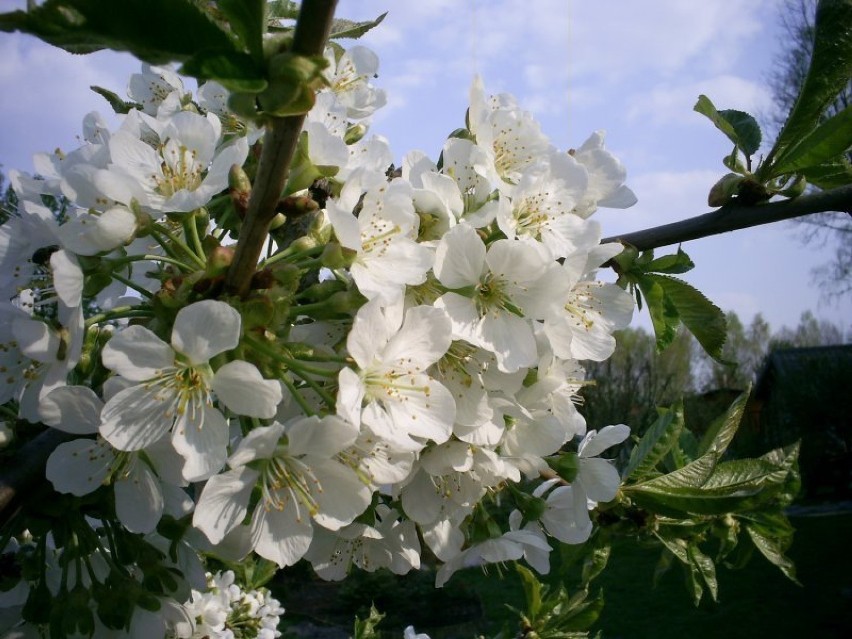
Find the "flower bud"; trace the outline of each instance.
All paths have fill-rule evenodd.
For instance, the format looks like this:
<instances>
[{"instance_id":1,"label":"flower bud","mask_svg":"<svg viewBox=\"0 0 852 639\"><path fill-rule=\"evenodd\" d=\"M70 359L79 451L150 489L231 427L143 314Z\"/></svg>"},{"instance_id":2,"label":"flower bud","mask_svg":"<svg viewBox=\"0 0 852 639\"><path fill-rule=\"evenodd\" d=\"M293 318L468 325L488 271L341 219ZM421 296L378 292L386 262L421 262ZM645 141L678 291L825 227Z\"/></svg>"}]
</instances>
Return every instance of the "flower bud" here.
<instances>
[{"instance_id":1,"label":"flower bud","mask_svg":"<svg viewBox=\"0 0 852 639\"><path fill-rule=\"evenodd\" d=\"M740 185L744 181L744 176L733 173L728 173L713 185L708 195L708 205L712 207L719 207L729 203L734 196L738 193Z\"/></svg>"},{"instance_id":2,"label":"flower bud","mask_svg":"<svg viewBox=\"0 0 852 639\"><path fill-rule=\"evenodd\" d=\"M320 258L322 265L331 269L346 268L352 265L357 255L357 251L343 247L335 242L330 242L325 246Z\"/></svg>"}]
</instances>

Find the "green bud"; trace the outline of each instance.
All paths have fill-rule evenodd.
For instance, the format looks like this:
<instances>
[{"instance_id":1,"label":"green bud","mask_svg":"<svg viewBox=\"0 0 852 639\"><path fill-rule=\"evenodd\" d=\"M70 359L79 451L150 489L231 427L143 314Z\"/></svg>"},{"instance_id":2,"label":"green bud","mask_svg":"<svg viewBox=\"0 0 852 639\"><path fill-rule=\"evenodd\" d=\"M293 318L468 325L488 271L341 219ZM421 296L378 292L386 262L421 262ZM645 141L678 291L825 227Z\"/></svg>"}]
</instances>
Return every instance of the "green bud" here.
<instances>
[{"instance_id":1,"label":"green bud","mask_svg":"<svg viewBox=\"0 0 852 639\"><path fill-rule=\"evenodd\" d=\"M346 290L346 284L336 279L329 279L310 286L301 293L299 298L309 303L321 302L333 294Z\"/></svg>"},{"instance_id":2,"label":"green bud","mask_svg":"<svg viewBox=\"0 0 852 639\"><path fill-rule=\"evenodd\" d=\"M331 269L346 268L352 265L357 255L357 251L343 247L335 242L329 242L325 247L320 257L321 263L324 266Z\"/></svg>"},{"instance_id":3,"label":"green bud","mask_svg":"<svg viewBox=\"0 0 852 639\"><path fill-rule=\"evenodd\" d=\"M547 459L551 467L561 478L570 483L575 480L579 470L579 457L577 453L573 452L564 452L559 457Z\"/></svg>"},{"instance_id":4,"label":"green bud","mask_svg":"<svg viewBox=\"0 0 852 639\"><path fill-rule=\"evenodd\" d=\"M804 175L797 175L791 184L779 192L780 195L790 198L798 197L803 194L807 185L807 180Z\"/></svg>"},{"instance_id":5,"label":"green bud","mask_svg":"<svg viewBox=\"0 0 852 639\"><path fill-rule=\"evenodd\" d=\"M723 206L729 203L733 197L737 195L741 184L745 178L741 175L733 173L728 173L719 180L711 189L708 195L708 205L712 207L718 207Z\"/></svg>"},{"instance_id":6,"label":"green bud","mask_svg":"<svg viewBox=\"0 0 852 639\"><path fill-rule=\"evenodd\" d=\"M257 95L254 93L231 93L228 99L228 109L238 116L252 120L257 118L259 114L257 107Z\"/></svg>"},{"instance_id":7,"label":"green bud","mask_svg":"<svg viewBox=\"0 0 852 639\"><path fill-rule=\"evenodd\" d=\"M270 231L278 229L286 223L287 219L285 215L281 213L276 213L271 222L269 228Z\"/></svg>"},{"instance_id":8,"label":"green bud","mask_svg":"<svg viewBox=\"0 0 852 639\"><path fill-rule=\"evenodd\" d=\"M206 271L208 275L213 276L223 274L230 266L234 258L235 250L231 247L217 246L208 253Z\"/></svg>"},{"instance_id":9,"label":"green bud","mask_svg":"<svg viewBox=\"0 0 852 639\"><path fill-rule=\"evenodd\" d=\"M361 140L367 132L368 128L365 124L361 123L352 125L348 128L344 136L344 142L348 145L354 144Z\"/></svg>"}]
</instances>

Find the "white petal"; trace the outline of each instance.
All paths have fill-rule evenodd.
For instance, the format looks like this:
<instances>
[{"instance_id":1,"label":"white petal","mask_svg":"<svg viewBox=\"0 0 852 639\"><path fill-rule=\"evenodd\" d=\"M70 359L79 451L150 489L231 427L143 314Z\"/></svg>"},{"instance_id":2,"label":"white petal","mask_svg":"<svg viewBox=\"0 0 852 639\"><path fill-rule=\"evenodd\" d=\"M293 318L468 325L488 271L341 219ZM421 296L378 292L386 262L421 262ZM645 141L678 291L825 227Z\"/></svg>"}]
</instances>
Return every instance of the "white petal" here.
<instances>
[{"instance_id":1,"label":"white petal","mask_svg":"<svg viewBox=\"0 0 852 639\"><path fill-rule=\"evenodd\" d=\"M251 430L239 444L236 450L228 459L228 463L231 468L236 468L258 459L268 459L272 457L275 449L284 433L284 426L276 422L268 426L262 426Z\"/></svg>"},{"instance_id":2,"label":"white petal","mask_svg":"<svg viewBox=\"0 0 852 639\"><path fill-rule=\"evenodd\" d=\"M51 481L58 492L80 496L88 494L100 487L108 475L110 466L116 457L112 449L107 443L89 439L77 439L59 445L49 457L46 468L46 478Z\"/></svg>"},{"instance_id":3,"label":"white petal","mask_svg":"<svg viewBox=\"0 0 852 639\"><path fill-rule=\"evenodd\" d=\"M166 435L174 422L165 415L171 404L170 401L158 398L143 385L136 385L116 393L106 404L101 413L100 434L116 448L120 450L131 451L140 450L153 444Z\"/></svg>"},{"instance_id":4,"label":"white petal","mask_svg":"<svg viewBox=\"0 0 852 639\"><path fill-rule=\"evenodd\" d=\"M144 462L138 459L128 477L115 482L115 500L116 514L119 520L130 532L145 534L154 531L162 515L164 505L163 496L157 479Z\"/></svg>"},{"instance_id":5,"label":"white petal","mask_svg":"<svg viewBox=\"0 0 852 639\"><path fill-rule=\"evenodd\" d=\"M277 380L265 380L255 365L241 360L237 360L225 364L216 371L211 384L212 389L226 406L236 414L265 419L269 419L275 416L278 404L282 401L281 385Z\"/></svg>"},{"instance_id":6,"label":"white petal","mask_svg":"<svg viewBox=\"0 0 852 639\"><path fill-rule=\"evenodd\" d=\"M174 365L174 353L172 348L148 329L137 325L133 325L126 328L112 337L107 343L102 352L102 359L104 366L124 377L133 381L144 381L156 376L164 369Z\"/></svg>"},{"instance_id":7,"label":"white petal","mask_svg":"<svg viewBox=\"0 0 852 639\"><path fill-rule=\"evenodd\" d=\"M239 342L241 322L240 314L232 307L226 303L213 300L204 300L183 308L177 313L170 342L175 350L183 354L194 364L204 363L214 356L236 347Z\"/></svg>"},{"instance_id":8,"label":"white petal","mask_svg":"<svg viewBox=\"0 0 852 639\"><path fill-rule=\"evenodd\" d=\"M281 511L274 508L268 510L261 504L255 509L251 525L251 529L254 549L261 556L274 562L281 568L295 564L308 551L313 533L313 527L303 506L301 516L291 501Z\"/></svg>"},{"instance_id":9,"label":"white petal","mask_svg":"<svg viewBox=\"0 0 852 639\"><path fill-rule=\"evenodd\" d=\"M258 471L245 467L215 475L208 480L198 501L193 517L193 525L204 533L213 544L219 544L229 532L242 522L246 514L251 492L259 476Z\"/></svg>"},{"instance_id":10,"label":"white petal","mask_svg":"<svg viewBox=\"0 0 852 639\"><path fill-rule=\"evenodd\" d=\"M43 422L47 425L72 434L91 434L97 432L100 422L100 414L104 404L90 388L83 386L63 386L53 390L40 400L39 414Z\"/></svg>"},{"instance_id":11,"label":"white petal","mask_svg":"<svg viewBox=\"0 0 852 639\"><path fill-rule=\"evenodd\" d=\"M332 415L328 415L321 418L316 416L307 417L299 420L292 424L288 430L289 449L292 454L307 454L319 457L330 458L353 444L358 436L358 428L349 422Z\"/></svg>"},{"instance_id":12,"label":"white petal","mask_svg":"<svg viewBox=\"0 0 852 639\"><path fill-rule=\"evenodd\" d=\"M434 271L437 278L448 288L460 288L475 284L479 281L485 262L486 249L475 230L470 225L460 224L451 229L442 239L436 251Z\"/></svg>"},{"instance_id":13,"label":"white petal","mask_svg":"<svg viewBox=\"0 0 852 639\"><path fill-rule=\"evenodd\" d=\"M353 470L335 461L308 458L304 459L312 468L318 481L316 488L312 493L317 502L319 510L314 516L315 521L326 528L336 530L349 524L368 507L371 500L371 490L363 484Z\"/></svg>"},{"instance_id":14,"label":"white petal","mask_svg":"<svg viewBox=\"0 0 852 639\"><path fill-rule=\"evenodd\" d=\"M186 480L192 482L206 479L223 467L227 457L227 447L229 436L228 423L218 409L206 405L202 405L188 410L176 420L172 436L172 442L177 452L183 456L186 461L182 474Z\"/></svg>"},{"instance_id":15,"label":"white petal","mask_svg":"<svg viewBox=\"0 0 852 639\"><path fill-rule=\"evenodd\" d=\"M600 502L607 502L614 499L620 485L620 477L617 470L609 460L597 458L581 458L579 460L579 472L578 479L582 484L587 494L589 499Z\"/></svg>"},{"instance_id":16,"label":"white petal","mask_svg":"<svg viewBox=\"0 0 852 639\"><path fill-rule=\"evenodd\" d=\"M584 458L593 457L599 455L605 450L624 441L630 434L630 428L623 424L606 426L599 431L590 431L581 442L578 448L579 455Z\"/></svg>"}]
</instances>

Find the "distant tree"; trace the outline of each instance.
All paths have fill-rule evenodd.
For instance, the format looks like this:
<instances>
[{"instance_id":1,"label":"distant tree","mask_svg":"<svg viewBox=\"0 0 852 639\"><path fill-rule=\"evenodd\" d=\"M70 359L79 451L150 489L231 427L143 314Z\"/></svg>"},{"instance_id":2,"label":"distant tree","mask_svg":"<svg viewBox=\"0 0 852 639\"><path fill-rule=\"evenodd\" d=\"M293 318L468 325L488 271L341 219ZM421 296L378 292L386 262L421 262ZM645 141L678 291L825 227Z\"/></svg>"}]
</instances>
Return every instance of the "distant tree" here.
<instances>
[{"instance_id":1,"label":"distant tree","mask_svg":"<svg viewBox=\"0 0 852 639\"><path fill-rule=\"evenodd\" d=\"M0 224L3 224L13 213L17 207L17 197L10 184L8 184L4 174L0 171Z\"/></svg>"},{"instance_id":2,"label":"distant tree","mask_svg":"<svg viewBox=\"0 0 852 639\"><path fill-rule=\"evenodd\" d=\"M835 345L844 343L844 334L842 329L836 325L826 320L819 320L809 311L805 311L801 316L799 324L793 329L784 327L773 336L770 345L770 350L785 348L794 348Z\"/></svg>"},{"instance_id":3,"label":"distant tree","mask_svg":"<svg viewBox=\"0 0 852 639\"><path fill-rule=\"evenodd\" d=\"M755 316L747 328L735 312L729 311L726 315L728 331L726 341L722 351L722 361L714 361L703 353L698 354L699 389L705 391L720 389L745 389L752 383L760 369L768 352L771 338L771 330L769 325L760 313Z\"/></svg>"},{"instance_id":4,"label":"distant tree","mask_svg":"<svg viewBox=\"0 0 852 639\"><path fill-rule=\"evenodd\" d=\"M780 22L787 46L775 59L774 70L768 79L773 96L775 110L769 117L772 128L779 132L797 97L808 68L813 48L816 0L785 0L781 7ZM819 248L832 246L834 251L832 259L812 270L812 277L826 299L836 299L852 293L852 215L846 212L826 212L798 218L794 221L799 228L801 241L805 244ZM824 115L826 119L852 105L852 78L845 88L829 106ZM852 152L846 156L852 162Z\"/></svg>"},{"instance_id":5,"label":"distant tree","mask_svg":"<svg viewBox=\"0 0 852 639\"><path fill-rule=\"evenodd\" d=\"M655 406L671 404L684 394L694 390L693 362L697 348L694 338L688 331L681 331L671 345L661 353L657 353L655 337L640 328L628 328L616 333L617 346L614 355L604 362L591 362L586 365L588 377L594 381L583 393L585 400L581 410L586 418L589 429L617 423L632 423L638 428L646 427L656 416Z\"/></svg>"}]
</instances>

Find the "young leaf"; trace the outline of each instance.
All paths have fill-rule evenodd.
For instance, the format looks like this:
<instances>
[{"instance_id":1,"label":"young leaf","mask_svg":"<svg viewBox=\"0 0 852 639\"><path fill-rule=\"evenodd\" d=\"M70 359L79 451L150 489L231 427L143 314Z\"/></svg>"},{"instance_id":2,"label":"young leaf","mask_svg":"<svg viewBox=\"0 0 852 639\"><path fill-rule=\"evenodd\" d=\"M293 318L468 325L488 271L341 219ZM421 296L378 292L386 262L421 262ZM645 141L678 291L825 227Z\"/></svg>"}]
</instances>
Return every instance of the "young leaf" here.
<instances>
[{"instance_id":1,"label":"young leaf","mask_svg":"<svg viewBox=\"0 0 852 639\"><path fill-rule=\"evenodd\" d=\"M127 102L120 98L117 94L102 87L101 87L95 85L90 87L91 90L105 98L108 102L115 113L120 114L126 114L133 109L141 109L143 105L133 102Z\"/></svg>"},{"instance_id":2,"label":"young leaf","mask_svg":"<svg viewBox=\"0 0 852 639\"><path fill-rule=\"evenodd\" d=\"M729 123L736 133L737 137L737 146L748 156L752 156L758 151L762 138L761 130L758 123L754 117L747 113L740 111L727 109L718 112L721 117Z\"/></svg>"},{"instance_id":3,"label":"young leaf","mask_svg":"<svg viewBox=\"0 0 852 639\"><path fill-rule=\"evenodd\" d=\"M342 19L335 19L332 24L330 38L337 39L349 38L354 39L359 38L380 24L387 15L387 11L376 18L375 20L358 22Z\"/></svg>"},{"instance_id":4,"label":"young leaf","mask_svg":"<svg viewBox=\"0 0 852 639\"><path fill-rule=\"evenodd\" d=\"M852 22L852 0L821 0L817 6L814 27L814 46L809 68L798 97L786 122L766 160L758 171L759 180L765 180L780 174L774 160L790 146L805 138L818 124L827 107L847 84L852 73L852 31L849 27Z\"/></svg>"},{"instance_id":5,"label":"young leaf","mask_svg":"<svg viewBox=\"0 0 852 639\"><path fill-rule=\"evenodd\" d=\"M849 106L823 123L798 143L789 147L777 156L774 172L779 175L792 173L813 166L818 166L844 156L852 145L852 106Z\"/></svg>"},{"instance_id":6,"label":"young leaf","mask_svg":"<svg viewBox=\"0 0 852 639\"><path fill-rule=\"evenodd\" d=\"M677 253L672 255L667 255L651 260L645 267L645 272L652 272L672 274L679 274L687 272L694 268L695 264L683 250L679 247Z\"/></svg>"},{"instance_id":7,"label":"young leaf","mask_svg":"<svg viewBox=\"0 0 852 639\"><path fill-rule=\"evenodd\" d=\"M624 472L625 480L635 479L640 480L653 473L657 465L671 449L678 440L683 429L683 407L681 401L670 409L663 412L646 432L638 444L632 450L628 464Z\"/></svg>"},{"instance_id":8,"label":"young leaf","mask_svg":"<svg viewBox=\"0 0 852 639\"><path fill-rule=\"evenodd\" d=\"M254 93L262 91L267 88L268 83L263 69L252 56L246 53L234 51L200 51L184 63L180 69L180 73L192 76L202 80L215 80L231 91Z\"/></svg>"},{"instance_id":9,"label":"young leaf","mask_svg":"<svg viewBox=\"0 0 852 639\"><path fill-rule=\"evenodd\" d=\"M709 452L715 452L721 455L726 451L741 422L750 393L746 391L737 397L724 414L714 420L702 438L696 451L698 455L703 455Z\"/></svg>"},{"instance_id":10,"label":"young leaf","mask_svg":"<svg viewBox=\"0 0 852 639\"><path fill-rule=\"evenodd\" d=\"M0 32L20 31L36 36L49 43L73 53L89 53L106 48L118 51L127 51L144 61L154 64L182 61L203 50L232 51L237 48L230 36L216 25L195 3L189 0L73 0L47 0L29 11L17 11L0 14Z\"/></svg>"},{"instance_id":11,"label":"young leaf","mask_svg":"<svg viewBox=\"0 0 852 639\"><path fill-rule=\"evenodd\" d=\"M822 189L829 189L852 184L852 165L846 158L842 158L834 162L831 162L817 166L812 166L801 170L801 174L807 179L808 183Z\"/></svg>"},{"instance_id":12,"label":"young leaf","mask_svg":"<svg viewBox=\"0 0 852 639\"><path fill-rule=\"evenodd\" d=\"M526 611L528 619L533 620L537 619L542 605L542 584L531 571L519 564L515 564L515 568L520 576L525 595L526 603Z\"/></svg>"},{"instance_id":13,"label":"young leaf","mask_svg":"<svg viewBox=\"0 0 852 639\"><path fill-rule=\"evenodd\" d=\"M739 148L748 156L754 155L759 148L761 140L761 132L757 121L750 115L744 112L733 110L726 110L718 111L708 97L702 94L698 99L694 107L695 111L705 116Z\"/></svg>"},{"instance_id":14,"label":"young leaf","mask_svg":"<svg viewBox=\"0 0 852 639\"><path fill-rule=\"evenodd\" d=\"M662 287L666 300L675 309L679 318L695 337L707 353L715 359L719 360L721 356L721 350L726 338L726 320L723 312L699 291L685 282L673 277L662 275L648 275L658 284Z\"/></svg>"},{"instance_id":15,"label":"young leaf","mask_svg":"<svg viewBox=\"0 0 852 639\"><path fill-rule=\"evenodd\" d=\"M216 4L218 8L227 19L235 35L259 64L263 59L263 36L265 32L265 10L266 0L218 0Z\"/></svg>"},{"instance_id":16,"label":"young leaf","mask_svg":"<svg viewBox=\"0 0 852 639\"><path fill-rule=\"evenodd\" d=\"M690 563L694 570L702 579L714 601L718 601L718 585L715 567L713 560L708 556L701 552L696 542L688 546L687 551Z\"/></svg>"},{"instance_id":17,"label":"young leaf","mask_svg":"<svg viewBox=\"0 0 852 639\"><path fill-rule=\"evenodd\" d=\"M656 336L656 346L659 352L666 348L675 339L677 327L680 322L677 311L667 297L663 288L652 275L643 275L638 277L637 282L638 287L644 297Z\"/></svg>"},{"instance_id":18,"label":"young leaf","mask_svg":"<svg viewBox=\"0 0 852 639\"><path fill-rule=\"evenodd\" d=\"M755 546L772 564L777 566L787 578L799 585L801 585L796 577L795 564L784 553L788 544L786 537L774 537L766 535L764 530L758 525L751 523L746 523L745 527L751 539Z\"/></svg>"}]
</instances>

